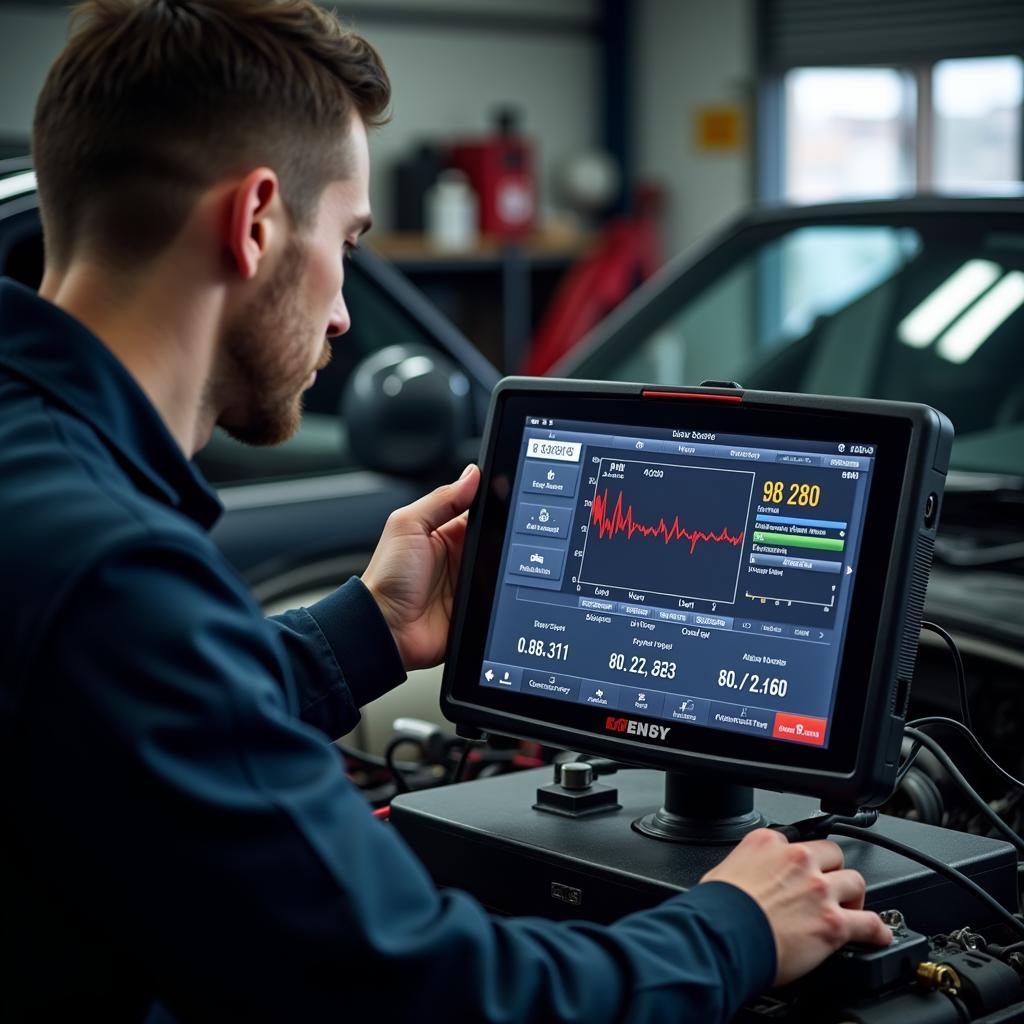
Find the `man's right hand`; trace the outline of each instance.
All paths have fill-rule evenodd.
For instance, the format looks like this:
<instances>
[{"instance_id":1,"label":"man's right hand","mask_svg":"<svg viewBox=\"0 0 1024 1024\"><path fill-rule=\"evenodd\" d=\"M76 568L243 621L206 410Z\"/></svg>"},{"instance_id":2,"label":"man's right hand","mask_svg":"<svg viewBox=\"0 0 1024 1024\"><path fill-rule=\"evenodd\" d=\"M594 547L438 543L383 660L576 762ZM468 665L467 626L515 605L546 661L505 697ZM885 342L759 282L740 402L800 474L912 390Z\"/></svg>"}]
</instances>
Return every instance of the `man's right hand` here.
<instances>
[{"instance_id":1,"label":"man's right hand","mask_svg":"<svg viewBox=\"0 0 1024 1024\"><path fill-rule=\"evenodd\" d=\"M876 913L864 910L865 881L858 871L843 868L843 852L833 841L821 840L791 844L778 832L763 828L749 833L719 865L700 880L731 883L751 896L765 913L775 939L777 955L776 985L786 984L806 973L847 942L861 942L884 946L891 942L891 933Z\"/></svg>"}]
</instances>

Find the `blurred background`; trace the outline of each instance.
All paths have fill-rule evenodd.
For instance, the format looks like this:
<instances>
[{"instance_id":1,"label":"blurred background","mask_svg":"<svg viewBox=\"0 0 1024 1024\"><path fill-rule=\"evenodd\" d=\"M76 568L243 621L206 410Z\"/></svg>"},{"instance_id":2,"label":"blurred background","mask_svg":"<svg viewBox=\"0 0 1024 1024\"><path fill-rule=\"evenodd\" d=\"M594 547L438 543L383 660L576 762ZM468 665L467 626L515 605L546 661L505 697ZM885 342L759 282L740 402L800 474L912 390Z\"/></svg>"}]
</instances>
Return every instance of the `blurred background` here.
<instances>
[{"instance_id":1,"label":"blurred background","mask_svg":"<svg viewBox=\"0 0 1024 1024\"><path fill-rule=\"evenodd\" d=\"M373 137L374 248L402 271L503 371L548 369L544 363L569 347L666 258L690 246L752 202L816 202L953 190L1004 192L1021 179L1024 13L1016 0L878 0L399 0L361 0L335 9L379 47L394 81L394 120ZM64 3L0 2L0 153L25 154L35 95L68 30ZM591 260L598 264L575 290L565 288L567 272Z\"/></svg>"},{"instance_id":2,"label":"blurred background","mask_svg":"<svg viewBox=\"0 0 1024 1024\"><path fill-rule=\"evenodd\" d=\"M502 373L516 372L677 385L735 379L750 387L928 402L949 414L957 431L926 615L952 630L972 660L989 746L1019 760L1024 717L1024 393L1024 3L1011 0L358 0L337 10L379 48L394 83L393 119L371 137L373 231L347 268L344 289L353 324L307 397L303 428L283 447L251 450L218 433L197 460L227 508L213 536L268 610L309 602L364 568L388 513L477 458L490 392ZM0 0L0 272L35 286L42 271L42 242L28 142L35 97L67 34L67 9L62 2ZM382 752L398 712L437 720L437 673L387 696L363 718L353 749ZM943 655L925 642L915 687L920 713L949 711Z\"/></svg>"}]
</instances>

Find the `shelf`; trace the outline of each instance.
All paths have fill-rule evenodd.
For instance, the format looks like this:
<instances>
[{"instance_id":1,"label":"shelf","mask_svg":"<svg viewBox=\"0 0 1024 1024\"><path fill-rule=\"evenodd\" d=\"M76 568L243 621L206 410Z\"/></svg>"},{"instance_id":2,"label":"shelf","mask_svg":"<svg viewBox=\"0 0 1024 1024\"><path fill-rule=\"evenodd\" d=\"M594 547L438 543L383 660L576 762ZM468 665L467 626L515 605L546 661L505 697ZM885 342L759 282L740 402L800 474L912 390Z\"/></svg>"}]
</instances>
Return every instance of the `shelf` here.
<instances>
[{"instance_id":1,"label":"shelf","mask_svg":"<svg viewBox=\"0 0 1024 1024\"><path fill-rule=\"evenodd\" d=\"M536 292L549 295L552 282L551 274L559 274L585 255L593 244L592 236L564 230L535 232L519 240L483 238L470 251L454 252L436 249L422 233L400 232L375 234L365 243L416 282L436 301L442 300L446 291L453 289L471 297L479 293L478 286L458 282L462 275L493 275L500 298L500 309L488 308L487 313L495 326L498 339L497 350L489 354L504 372L516 372L522 366L533 327L532 316ZM534 282L534 272L546 272L548 277ZM479 336L472 339L487 354ZM462 329L472 336L475 332L462 323ZM496 332L486 329L480 333L488 337Z\"/></svg>"},{"instance_id":2,"label":"shelf","mask_svg":"<svg viewBox=\"0 0 1024 1024\"><path fill-rule=\"evenodd\" d=\"M424 234L412 232L394 232L383 234L376 234L366 242L375 252L402 268L427 271L485 270L499 270L508 259L522 260L531 265L561 266L575 261L585 253L593 241L589 236L565 232L538 232L517 240L482 238L468 251L448 251L435 248Z\"/></svg>"}]
</instances>

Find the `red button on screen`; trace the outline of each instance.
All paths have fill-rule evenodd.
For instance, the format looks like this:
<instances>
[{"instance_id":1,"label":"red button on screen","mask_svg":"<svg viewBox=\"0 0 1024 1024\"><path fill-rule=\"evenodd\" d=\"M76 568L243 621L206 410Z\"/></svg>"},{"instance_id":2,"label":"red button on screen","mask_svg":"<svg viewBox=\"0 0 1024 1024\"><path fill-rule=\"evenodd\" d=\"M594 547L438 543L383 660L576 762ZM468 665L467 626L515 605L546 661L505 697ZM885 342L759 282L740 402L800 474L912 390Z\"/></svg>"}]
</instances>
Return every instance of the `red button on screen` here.
<instances>
[{"instance_id":1,"label":"red button on screen","mask_svg":"<svg viewBox=\"0 0 1024 1024\"><path fill-rule=\"evenodd\" d=\"M815 745L823 745L825 740L827 720L823 719L777 712L775 718L773 737Z\"/></svg>"}]
</instances>

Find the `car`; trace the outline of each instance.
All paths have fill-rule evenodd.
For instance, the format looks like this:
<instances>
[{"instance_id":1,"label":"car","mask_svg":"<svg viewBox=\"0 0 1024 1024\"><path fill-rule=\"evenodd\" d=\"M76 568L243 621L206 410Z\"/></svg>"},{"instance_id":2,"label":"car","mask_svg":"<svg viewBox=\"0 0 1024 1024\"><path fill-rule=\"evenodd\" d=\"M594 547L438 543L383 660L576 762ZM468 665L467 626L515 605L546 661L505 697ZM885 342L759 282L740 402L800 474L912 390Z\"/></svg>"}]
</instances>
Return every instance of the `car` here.
<instances>
[{"instance_id":1,"label":"car","mask_svg":"<svg viewBox=\"0 0 1024 1024\"><path fill-rule=\"evenodd\" d=\"M586 379L650 381L665 385L695 384L703 379L738 380L746 387L926 402L947 413L957 429L924 616L952 636L967 661L968 698L977 735L999 762L1020 778L1024 760L1024 424L1024 197L920 197L909 199L753 210L744 214L694 251L683 255L630 298L552 370L552 374ZM923 633L910 714L961 716L953 661L939 633ZM974 811L949 804L948 778L932 763L901 792L905 811L929 821L976 828ZM991 783L968 744L949 741L972 778ZM1018 831L1021 825L1019 791L999 793Z\"/></svg>"},{"instance_id":2,"label":"car","mask_svg":"<svg viewBox=\"0 0 1024 1024\"><path fill-rule=\"evenodd\" d=\"M1024 728L1024 571L1024 381L1019 354L1024 323L1024 198L922 198L750 210L668 265L617 309L551 371L556 376L682 384L737 378L748 387L924 401L946 411L958 428L925 616L950 633L968 659L970 698L978 733L997 759L1020 774ZM248 449L219 434L198 460L227 508L214 536L269 610L310 600L364 565L388 513L475 457L489 393L500 374L392 266L362 249L353 261L345 286L354 326L312 391L302 430L279 450ZM0 164L0 270L33 284L40 272L40 230L29 164ZM911 708L913 715L959 713L952 661L936 634L924 636ZM394 709L436 718L437 673L429 673L382 701L384 711L368 714L357 743L380 749ZM943 780L924 757L903 811L926 819L968 824L963 807L952 817L934 797ZM395 402L388 391L404 380L418 403Z\"/></svg>"}]
</instances>

